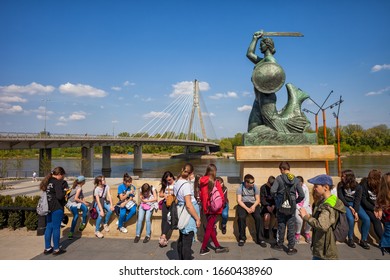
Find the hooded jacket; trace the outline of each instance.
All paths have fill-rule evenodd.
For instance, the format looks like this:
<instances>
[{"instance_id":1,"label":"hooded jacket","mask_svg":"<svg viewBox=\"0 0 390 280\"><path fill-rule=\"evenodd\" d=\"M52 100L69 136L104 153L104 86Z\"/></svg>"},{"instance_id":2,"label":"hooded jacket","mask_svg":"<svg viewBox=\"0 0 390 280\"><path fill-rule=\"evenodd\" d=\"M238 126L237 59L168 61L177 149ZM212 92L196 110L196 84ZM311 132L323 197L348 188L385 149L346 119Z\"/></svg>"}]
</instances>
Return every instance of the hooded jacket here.
<instances>
[{"instance_id":1,"label":"hooded jacket","mask_svg":"<svg viewBox=\"0 0 390 280\"><path fill-rule=\"evenodd\" d=\"M65 189L68 189L68 185L66 181L64 180L58 180L54 177L50 177L48 185L46 190L47 194L48 203L49 209L52 212L57 210L60 209L64 210L64 205L66 204L65 197Z\"/></svg>"},{"instance_id":2,"label":"hooded jacket","mask_svg":"<svg viewBox=\"0 0 390 280\"><path fill-rule=\"evenodd\" d=\"M302 218L309 223L312 228L313 232L312 237L312 250L313 256L323 259L328 260L334 260L338 259L338 252L332 226L334 226L339 216L338 212L345 213L346 211L343 202L334 195L332 195L325 200L317 202L314 207L314 211L312 216L308 215Z\"/></svg>"},{"instance_id":3,"label":"hooded jacket","mask_svg":"<svg viewBox=\"0 0 390 280\"><path fill-rule=\"evenodd\" d=\"M282 202L285 190L285 188L289 188L290 192L291 200L295 203L291 206L295 208L296 208L296 203L297 203L301 202L304 198L305 196L302 188L298 180L293 174L289 173L287 174L282 174L276 177L276 178L271 188L271 194L274 198L275 200L275 204L277 209L281 207L280 206Z\"/></svg>"},{"instance_id":4,"label":"hooded jacket","mask_svg":"<svg viewBox=\"0 0 390 280\"><path fill-rule=\"evenodd\" d=\"M202 205L203 212L206 214L221 214L223 209L223 206L219 211L215 213L213 213L209 212L210 195L208 189L209 176L202 176L200 179L199 184L200 194L200 198ZM223 204L224 206L225 200L224 202L225 199L220 182L216 180L215 183L218 191L223 200Z\"/></svg>"}]
</instances>

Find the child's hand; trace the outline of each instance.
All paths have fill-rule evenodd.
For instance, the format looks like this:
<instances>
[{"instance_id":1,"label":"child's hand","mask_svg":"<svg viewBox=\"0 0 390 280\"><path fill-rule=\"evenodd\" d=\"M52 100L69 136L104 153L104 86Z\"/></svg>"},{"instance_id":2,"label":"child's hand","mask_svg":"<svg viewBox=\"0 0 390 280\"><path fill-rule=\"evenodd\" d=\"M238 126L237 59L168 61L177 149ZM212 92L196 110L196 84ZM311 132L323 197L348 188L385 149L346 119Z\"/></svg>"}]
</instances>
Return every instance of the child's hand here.
<instances>
[{"instance_id":1,"label":"child's hand","mask_svg":"<svg viewBox=\"0 0 390 280\"><path fill-rule=\"evenodd\" d=\"M305 208L301 208L299 209L298 209L300 217L302 217L302 218L306 216L307 214L307 212Z\"/></svg>"}]
</instances>

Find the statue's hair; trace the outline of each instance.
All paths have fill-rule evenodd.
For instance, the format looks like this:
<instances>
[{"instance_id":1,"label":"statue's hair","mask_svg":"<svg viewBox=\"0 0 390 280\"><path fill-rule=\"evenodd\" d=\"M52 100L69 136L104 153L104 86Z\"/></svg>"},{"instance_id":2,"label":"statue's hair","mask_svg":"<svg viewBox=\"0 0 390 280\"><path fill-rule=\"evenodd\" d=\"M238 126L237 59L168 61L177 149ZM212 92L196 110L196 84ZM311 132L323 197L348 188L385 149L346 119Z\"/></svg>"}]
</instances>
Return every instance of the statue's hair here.
<instances>
[{"instance_id":1,"label":"statue's hair","mask_svg":"<svg viewBox=\"0 0 390 280\"><path fill-rule=\"evenodd\" d=\"M272 39L270 38L263 38L261 42L262 43L266 45L266 49L269 49L273 55L274 53L275 55L276 50L274 46L274 43Z\"/></svg>"}]
</instances>

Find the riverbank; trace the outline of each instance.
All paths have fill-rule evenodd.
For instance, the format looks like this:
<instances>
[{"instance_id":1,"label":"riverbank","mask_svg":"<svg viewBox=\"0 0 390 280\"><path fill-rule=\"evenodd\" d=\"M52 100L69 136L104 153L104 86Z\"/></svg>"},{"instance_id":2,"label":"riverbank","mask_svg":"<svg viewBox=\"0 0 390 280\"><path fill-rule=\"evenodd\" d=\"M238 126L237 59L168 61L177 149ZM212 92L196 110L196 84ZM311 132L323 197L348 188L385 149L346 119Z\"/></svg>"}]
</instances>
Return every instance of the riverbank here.
<instances>
[{"instance_id":1,"label":"riverbank","mask_svg":"<svg viewBox=\"0 0 390 280\"><path fill-rule=\"evenodd\" d=\"M188 155L182 154L173 154L175 153L169 154L164 153L160 154L155 154L143 153L142 156L143 159L162 159L179 158L183 158L188 157ZM225 158L229 158L234 157L234 153L222 153L222 156L218 156L217 154L197 155L189 155L189 158L194 157L202 159L206 159ZM132 159L134 158L134 154L111 154L111 158L114 159ZM102 158L102 155L98 154L94 156L98 159Z\"/></svg>"}]
</instances>

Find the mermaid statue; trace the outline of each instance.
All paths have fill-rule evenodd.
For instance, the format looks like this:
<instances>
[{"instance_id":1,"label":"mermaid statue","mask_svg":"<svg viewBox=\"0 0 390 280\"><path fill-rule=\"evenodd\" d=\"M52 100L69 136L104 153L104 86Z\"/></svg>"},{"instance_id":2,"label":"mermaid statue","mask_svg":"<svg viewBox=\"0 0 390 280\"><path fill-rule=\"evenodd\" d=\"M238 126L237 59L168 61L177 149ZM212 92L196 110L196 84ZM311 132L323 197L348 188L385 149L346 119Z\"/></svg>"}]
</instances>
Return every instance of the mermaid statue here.
<instances>
[{"instance_id":1,"label":"mermaid statue","mask_svg":"<svg viewBox=\"0 0 390 280\"><path fill-rule=\"evenodd\" d=\"M276 107L276 92L281 89L285 82L285 73L283 69L277 62L274 56L276 52L272 38L264 37L264 31L258 31L254 33L253 38L248 48L247 57L255 64L252 76L252 82L254 86L255 98L249 118L248 123L248 133L243 134L244 146L259 145L284 145L313 144L317 144L316 133L305 133L305 130L310 127L310 122L301 110L301 105L310 95L290 83L286 84L288 99L287 103L279 112ZM263 59L256 55L255 52L256 45L261 37L260 50L264 55Z\"/></svg>"}]
</instances>

